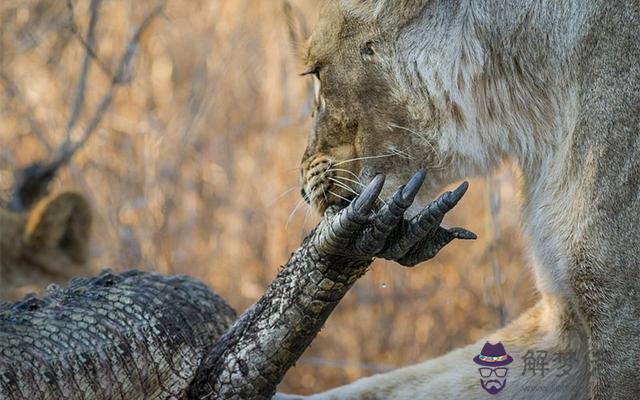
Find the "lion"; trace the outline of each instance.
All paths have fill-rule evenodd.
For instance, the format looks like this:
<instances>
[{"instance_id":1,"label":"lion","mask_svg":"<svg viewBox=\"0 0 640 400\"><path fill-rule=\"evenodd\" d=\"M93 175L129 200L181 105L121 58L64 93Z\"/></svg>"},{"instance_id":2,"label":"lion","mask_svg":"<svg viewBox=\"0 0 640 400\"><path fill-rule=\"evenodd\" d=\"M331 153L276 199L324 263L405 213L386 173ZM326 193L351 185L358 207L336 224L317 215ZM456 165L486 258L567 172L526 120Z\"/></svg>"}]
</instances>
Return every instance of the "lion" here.
<instances>
[{"instance_id":1,"label":"lion","mask_svg":"<svg viewBox=\"0 0 640 400\"><path fill-rule=\"evenodd\" d=\"M366 378L311 398L357 399L480 398L490 389L509 399L640 399L640 162L640 1L529 1L326 0L308 46L305 75L313 75L316 97L312 129L301 165L302 195L320 214L330 205L347 203L362 184L366 184L379 172L388 177L384 196L418 169L424 169L428 176L421 194L424 202L444 186L462 178L490 174L505 158L514 162L521 168L524 229L529 237L539 303L504 328L473 344L425 363ZM483 382L473 358L499 343L512 359L505 382ZM538 367L549 367L553 357L563 360L566 368L551 372Z\"/></svg>"},{"instance_id":2,"label":"lion","mask_svg":"<svg viewBox=\"0 0 640 400\"><path fill-rule=\"evenodd\" d=\"M63 191L46 197L36 203L29 211L21 213L0 209L0 299L14 300L30 292L38 291L50 283L66 283L70 278L85 275L89 271L88 260L89 241L92 218L90 207L84 196L74 191Z\"/></svg>"}]
</instances>

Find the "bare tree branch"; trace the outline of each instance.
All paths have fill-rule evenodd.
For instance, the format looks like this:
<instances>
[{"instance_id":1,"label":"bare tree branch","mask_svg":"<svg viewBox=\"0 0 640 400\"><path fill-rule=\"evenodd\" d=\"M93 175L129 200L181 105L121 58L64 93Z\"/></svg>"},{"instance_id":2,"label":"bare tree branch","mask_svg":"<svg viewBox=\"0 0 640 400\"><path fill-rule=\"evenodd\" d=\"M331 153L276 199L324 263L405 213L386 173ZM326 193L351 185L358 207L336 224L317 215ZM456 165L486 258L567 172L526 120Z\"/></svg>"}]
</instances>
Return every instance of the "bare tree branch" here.
<instances>
[{"instance_id":1,"label":"bare tree branch","mask_svg":"<svg viewBox=\"0 0 640 400\"><path fill-rule=\"evenodd\" d=\"M66 142L70 142L72 131L76 124L80 114L84 106L84 102L86 89L86 82L91 63L92 58L91 54L94 47L95 39L95 29L99 15L99 10L102 0L91 0L90 9L90 15L89 24L87 30L87 42L85 48L86 49L80 74L76 95L75 97L67 126L66 137ZM71 0L69 0L68 4L71 9L71 14L73 12ZM73 20L73 13L71 17Z\"/></svg>"},{"instance_id":2,"label":"bare tree branch","mask_svg":"<svg viewBox=\"0 0 640 400\"><path fill-rule=\"evenodd\" d=\"M78 149L83 146L99 125L105 113L111 105L116 88L131 81L131 62L137 49L140 38L155 17L161 13L164 8L164 1L148 14L132 36L128 44L124 53L119 61L116 74L112 77L111 84L107 92L100 101L81 138L75 143L68 137L61 149L58 159L61 165L69 161Z\"/></svg>"},{"instance_id":3,"label":"bare tree branch","mask_svg":"<svg viewBox=\"0 0 640 400\"><path fill-rule=\"evenodd\" d=\"M92 56L95 38L95 27L98 17L98 9L102 0L92 0L90 21L88 31L88 38L85 47L86 52L81 71L81 75L76 96L68 123L66 139L49 161L33 164L15 173L14 189L10 207L15 210L22 210L26 209L47 192L48 185L59 168L69 162L74 155L87 141L92 135L100 124L106 111L110 108L115 91L118 87L131 82L131 65L137 49L140 38L156 16L163 11L166 1L162 1L146 16L131 37L119 61L115 75L112 76L109 88L98 104L93 114L79 139L74 142L71 137L71 132L76 124L84 104L86 80L91 59L98 59Z\"/></svg>"},{"instance_id":4,"label":"bare tree branch","mask_svg":"<svg viewBox=\"0 0 640 400\"><path fill-rule=\"evenodd\" d=\"M78 25L76 24L74 16L74 9L72 0L67 0L67 6L69 10L69 27L71 32L78 40L84 48L86 52L107 76L113 76L113 74L108 66L101 60L97 54L94 43L89 43L82 35L79 31Z\"/></svg>"}]
</instances>

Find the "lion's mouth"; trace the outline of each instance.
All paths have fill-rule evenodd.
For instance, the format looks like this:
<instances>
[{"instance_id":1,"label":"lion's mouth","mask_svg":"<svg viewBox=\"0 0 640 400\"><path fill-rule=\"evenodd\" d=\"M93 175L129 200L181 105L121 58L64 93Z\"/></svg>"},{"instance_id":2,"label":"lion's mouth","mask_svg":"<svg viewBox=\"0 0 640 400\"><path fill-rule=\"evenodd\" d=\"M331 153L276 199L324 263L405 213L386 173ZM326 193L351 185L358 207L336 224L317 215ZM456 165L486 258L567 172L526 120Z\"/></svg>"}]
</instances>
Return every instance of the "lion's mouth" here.
<instances>
[{"instance_id":1,"label":"lion's mouth","mask_svg":"<svg viewBox=\"0 0 640 400\"><path fill-rule=\"evenodd\" d=\"M321 214L325 212L328 207L335 205L341 207L346 207L359 192L363 186L357 174L349 170L335 166L336 163L327 157L319 157L310 163L308 169L304 172L305 178L302 187L302 194L305 200L315 210Z\"/></svg>"}]
</instances>

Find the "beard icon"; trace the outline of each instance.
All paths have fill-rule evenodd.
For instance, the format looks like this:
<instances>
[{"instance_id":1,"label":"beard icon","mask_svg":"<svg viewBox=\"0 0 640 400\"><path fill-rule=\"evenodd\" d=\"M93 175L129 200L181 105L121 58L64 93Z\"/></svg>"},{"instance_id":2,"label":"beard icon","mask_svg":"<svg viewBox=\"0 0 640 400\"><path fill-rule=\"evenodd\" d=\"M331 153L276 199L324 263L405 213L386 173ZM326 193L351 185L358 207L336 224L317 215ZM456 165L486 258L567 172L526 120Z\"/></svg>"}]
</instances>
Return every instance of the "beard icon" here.
<instances>
[{"instance_id":1,"label":"beard icon","mask_svg":"<svg viewBox=\"0 0 640 400\"><path fill-rule=\"evenodd\" d=\"M492 379L484 380L486 379L482 379L480 380L482 388L489 393L493 395L494 395L500 392L506 385L506 379L500 380Z\"/></svg>"},{"instance_id":2,"label":"beard icon","mask_svg":"<svg viewBox=\"0 0 640 400\"><path fill-rule=\"evenodd\" d=\"M505 366L513 362L513 358L507 354L503 344L500 342L493 344L486 342L480 354L474 357L473 361L481 367L478 369L481 378L480 381L481 387L487 392L493 395L498 393L505 388L507 381L508 368Z\"/></svg>"}]
</instances>

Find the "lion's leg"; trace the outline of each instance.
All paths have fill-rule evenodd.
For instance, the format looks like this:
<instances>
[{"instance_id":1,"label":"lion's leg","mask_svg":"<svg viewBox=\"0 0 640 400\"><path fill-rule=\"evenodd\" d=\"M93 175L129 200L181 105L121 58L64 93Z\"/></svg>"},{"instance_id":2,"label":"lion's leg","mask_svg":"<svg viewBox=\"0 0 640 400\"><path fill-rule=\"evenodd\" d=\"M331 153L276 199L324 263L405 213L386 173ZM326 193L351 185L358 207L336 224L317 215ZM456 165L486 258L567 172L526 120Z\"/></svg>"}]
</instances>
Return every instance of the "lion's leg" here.
<instances>
[{"instance_id":1,"label":"lion's leg","mask_svg":"<svg viewBox=\"0 0 640 400\"><path fill-rule=\"evenodd\" d=\"M493 344L501 342L514 361L508 365L507 383L496 398L520 399L584 399L588 397L588 372L586 344L574 330L574 319L560 304L549 298L544 299L506 327L472 345L453 351L441 357L416 365L359 380L351 384L308 397L312 399L416 399L420 398L439 399L482 399L490 395L480 385L479 366L473 360L487 341ZM292 399L297 397L281 397Z\"/></svg>"},{"instance_id":2,"label":"lion's leg","mask_svg":"<svg viewBox=\"0 0 640 400\"><path fill-rule=\"evenodd\" d=\"M640 392L640 318L638 306L640 299L637 292L629 291L620 296L617 280L623 276L608 273L605 265L589 257L581 259L575 267L573 282L577 294L578 304L590 334L589 343L589 350L591 361L591 388L594 400L609 399L637 399ZM629 274L628 278L639 283L637 275Z\"/></svg>"},{"instance_id":3,"label":"lion's leg","mask_svg":"<svg viewBox=\"0 0 640 400\"><path fill-rule=\"evenodd\" d=\"M596 195L590 221L585 224L585 230L574 247L574 253L569 272L580 316L589 333L589 349L591 360L591 389L594 400L611 399L638 399L640 395L640 255L637 242L640 235L638 224L640 220L640 202L630 190L639 190L635 188L621 188L620 192L627 192L617 199L616 207L597 205L600 195ZM628 208L635 203L636 209Z\"/></svg>"},{"instance_id":4,"label":"lion's leg","mask_svg":"<svg viewBox=\"0 0 640 400\"><path fill-rule=\"evenodd\" d=\"M591 355L592 375L591 383L594 399L640 399L640 133L640 2L607 2L579 49L577 76L581 86L579 115L571 143L571 157L567 159L568 169L577 175L580 191L576 197L576 208L582 217L576 221L569 268L570 280L581 316L590 334L589 346Z\"/></svg>"}]
</instances>

